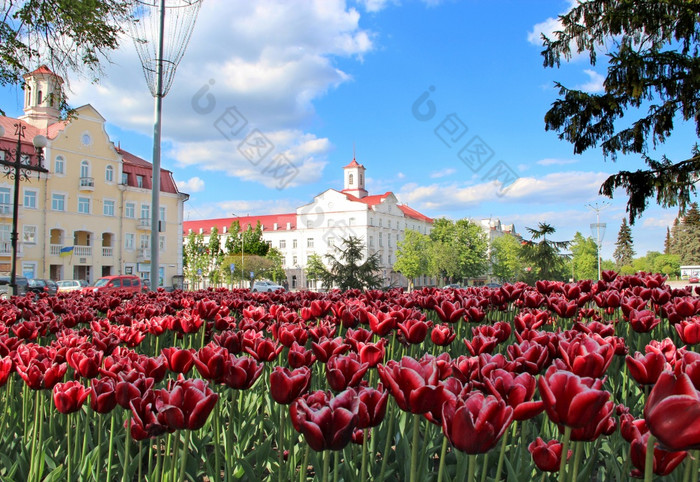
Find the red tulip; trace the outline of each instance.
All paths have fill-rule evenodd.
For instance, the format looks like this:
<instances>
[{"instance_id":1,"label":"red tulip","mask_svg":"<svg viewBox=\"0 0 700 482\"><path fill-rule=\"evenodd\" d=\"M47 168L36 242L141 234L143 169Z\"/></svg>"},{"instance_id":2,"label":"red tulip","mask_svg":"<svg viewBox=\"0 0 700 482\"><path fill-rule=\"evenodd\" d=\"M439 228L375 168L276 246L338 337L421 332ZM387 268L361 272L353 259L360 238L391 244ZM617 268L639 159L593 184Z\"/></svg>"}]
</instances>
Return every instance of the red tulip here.
<instances>
[{"instance_id":1,"label":"red tulip","mask_svg":"<svg viewBox=\"0 0 700 482\"><path fill-rule=\"evenodd\" d=\"M288 348L295 342L303 346L306 344L308 337L308 332L304 326L297 324L283 324L278 328L277 339L282 345Z\"/></svg>"},{"instance_id":2,"label":"red tulip","mask_svg":"<svg viewBox=\"0 0 700 482\"><path fill-rule=\"evenodd\" d=\"M175 347L163 348L161 353L165 356L168 368L171 372L185 374L190 370L194 363L194 355L195 351L192 349L182 349Z\"/></svg>"},{"instance_id":3,"label":"red tulip","mask_svg":"<svg viewBox=\"0 0 700 482\"><path fill-rule=\"evenodd\" d=\"M198 315L203 319L209 321L213 321L217 314L220 314L220 307L215 301L211 300L198 300L195 305L195 309ZM228 310L226 308L222 308L224 311L223 317Z\"/></svg>"},{"instance_id":4,"label":"red tulip","mask_svg":"<svg viewBox=\"0 0 700 482\"><path fill-rule=\"evenodd\" d=\"M570 342L562 340L559 345L561 356L566 368L575 374L581 377L599 378L603 376L605 372L611 363L614 352L613 346L606 343L599 344L594 338L584 334L577 337Z\"/></svg>"},{"instance_id":5,"label":"red tulip","mask_svg":"<svg viewBox=\"0 0 700 482\"><path fill-rule=\"evenodd\" d=\"M154 379L145 377L142 373L134 372L120 372L117 376L117 382L115 386L115 397L118 404L123 408L128 409L132 400L143 397L143 395L151 390L154 384Z\"/></svg>"},{"instance_id":6,"label":"red tulip","mask_svg":"<svg viewBox=\"0 0 700 482\"><path fill-rule=\"evenodd\" d=\"M4 386L9 378L9 377L13 371L14 365L11 356L6 356L0 359L0 387Z\"/></svg>"},{"instance_id":7,"label":"red tulip","mask_svg":"<svg viewBox=\"0 0 700 482\"><path fill-rule=\"evenodd\" d=\"M80 409L90 393L90 390L86 388L78 381L69 381L65 383L57 383L53 388L53 395L54 403L58 411L63 414L67 414L75 412Z\"/></svg>"},{"instance_id":8,"label":"red tulip","mask_svg":"<svg viewBox=\"0 0 700 482\"><path fill-rule=\"evenodd\" d=\"M335 391L342 391L350 387L357 387L370 366L366 363L362 363L359 356L355 353L351 353L347 355L333 355L328 361L326 367L326 377L331 389Z\"/></svg>"},{"instance_id":9,"label":"red tulip","mask_svg":"<svg viewBox=\"0 0 700 482\"><path fill-rule=\"evenodd\" d=\"M300 398L295 401L294 415L298 426L306 441L314 451L333 450L342 450L351 440L358 423L359 398L353 389L348 389L329 400L328 404L320 407L316 407L308 404L306 398Z\"/></svg>"},{"instance_id":10,"label":"red tulip","mask_svg":"<svg viewBox=\"0 0 700 482\"><path fill-rule=\"evenodd\" d=\"M501 369L497 369L490 372L489 377L485 377L484 381L489 390L492 394L505 401L508 405L514 409L513 418L518 421L526 420L534 417L544 410L544 406L542 401L532 401L536 387L535 377L529 373L525 373L515 376L509 372Z\"/></svg>"},{"instance_id":11,"label":"red tulip","mask_svg":"<svg viewBox=\"0 0 700 482\"><path fill-rule=\"evenodd\" d=\"M677 349L673 342L670 338L666 338L662 341L652 340L650 341L645 348L645 352L657 352L663 354L667 361L672 364L676 362L677 356Z\"/></svg>"},{"instance_id":12,"label":"red tulip","mask_svg":"<svg viewBox=\"0 0 700 482\"><path fill-rule=\"evenodd\" d=\"M242 350L242 338L243 332L239 331L227 330L213 336L213 341L219 345L227 349L230 354L234 355L238 355Z\"/></svg>"},{"instance_id":13,"label":"red tulip","mask_svg":"<svg viewBox=\"0 0 700 482\"><path fill-rule=\"evenodd\" d=\"M144 374L148 378L153 378L155 383L158 383L164 379L168 369L167 362L165 356L161 354L157 357L150 357L143 355L132 361L132 368Z\"/></svg>"},{"instance_id":14,"label":"red tulip","mask_svg":"<svg viewBox=\"0 0 700 482\"><path fill-rule=\"evenodd\" d=\"M646 309L641 311L633 310L631 311L628 316L631 327L635 332L642 333L647 333L660 323L660 319L656 318L655 314L651 311Z\"/></svg>"},{"instance_id":15,"label":"red tulip","mask_svg":"<svg viewBox=\"0 0 700 482\"><path fill-rule=\"evenodd\" d=\"M130 428L129 426L131 436L134 440L139 441L151 437L156 437L169 431L174 433L175 429L161 423L158 419L158 415L155 409L155 404L156 396L154 391L150 390L141 396L130 401L129 406L132 414Z\"/></svg>"},{"instance_id":16,"label":"red tulip","mask_svg":"<svg viewBox=\"0 0 700 482\"><path fill-rule=\"evenodd\" d=\"M653 473L660 476L665 476L669 474L686 458L687 451L668 451L659 447L659 444L654 443L653 468ZM631 472L632 477L642 478L645 470L645 462L648 440L650 434L648 431L632 441L630 447L630 459L635 469Z\"/></svg>"},{"instance_id":17,"label":"red tulip","mask_svg":"<svg viewBox=\"0 0 700 482\"><path fill-rule=\"evenodd\" d=\"M617 426L615 419L612 416L614 405L613 401L608 401L601 410L594 415L586 424L581 427L571 429L571 441L591 441L595 440L602 435L611 435L616 430Z\"/></svg>"},{"instance_id":18,"label":"red tulip","mask_svg":"<svg viewBox=\"0 0 700 482\"><path fill-rule=\"evenodd\" d=\"M207 380L211 380L215 383L220 383L223 376L226 370L226 365L230 359L230 353L224 348L211 342L199 350L193 358L193 362L201 376Z\"/></svg>"},{"instance_id":19,"label":"red tulip","mask_svg":"<svg viewBox=\"0 0 700 482\"><path fill-rule=\"evenodd\" d=\"M464 339L463 341L468 350L473 356L477 356L484 353L491 353L497 347L498 341L496 337L490 336L485 336L479 335L474 337L471 341Z\"/></svg>"},{"instance_id":20,"label":"red tulip","mask_svg":"<svg viewBox=\"0 0 700 482\"><path fill-rule=\"evenodd\" d=\"M285 367L276 366L274 370L270 375L270 394L277 403L288 405L300 396L308 391L311 379L311 370L307 367L302 367L291 371Z\"/></svg>"},{"instance_id":21,"label":"red tulip","mask_svg":"<svg viewBox=\"0 0 700 482\"><path fill-rule=\"evenodd\" d=\"M465 399L457 398L446 401L443 405L442 412L442 424L444 433L454 447L468 454L486 453L495 446L500 438L507 429L513 418L513 409L502 400L490 395L485 397L481 392L474 392Z\"/></svg>"},{"instance_id":22,"label":"red tulip","mask_svg":"<svg viewBox=\"0 0 700 482\"><path fill-rule=\"evenodd\" d=\"M663 354L652 351L644 355L638 352L632 357L628 355L625 359L630 375L639 385L654 385L663 371L671 368Z\"/></svg>"},{"instance_id":23,"label":"red tulip","mask_svg":"<svg viewBox=\"0 0 700 482\"><path fill-rule=\"evenodd\" d=\"M439 317L443 322L452 324L458 322L463 319L466 313L466 309L462 308L459 302L453 303L448 300L443 300L441 304L437 305L433 308Z\"/></svg>"},{"instance_id":24,"label":"red tulip","mask_svg":"<svg viewBox=\"0 0 700 482\"><path fill-rule=\"evenodd\" d=\"M671 450L687 450L700 448L700 426L697 422L700 416L700 394L694 387L690 378L684 373L675 375L671 372L665 371L660 375L647 400L644 410L644 417L651 433L657 438L664 448Z\"/></svg>"},{"instance_id":25,"label":"red tulip","mask_svg":"<svg viewBox=\"0 0 700 482\"><path fill-rule=\"evenodd\" d=\"M371 368L375 368L378 364L383 362L385 355L386 338L382 338L378 343L358 343L356 349L362 363L366 363Z\"/></svg>"},{"instance_id":26,"label":"red tulip","mask_svg":"<svg viewBox=\"0 0 700 482\"><path fill-rule=\"evenodd\" d=\"M265 365L259 363L253 358L245 356L237 357L231 355L229 362L226 366L226 370L222 378L222 382L230 388L244 390L250 389L260 376Z\"/></svg>"},{"instance_id":27,"label":"red tulip","mask_svg":"<svg viewBox=\"0 0 700 482\"><path fill-rule=\"evenodd\" d=\"M397 319L390 313L386 313L379 311L375 314L368 312L369 325L372 332L381 337L388 335L397 325Z\"/></svg>"},{"instance_id":28,"label":"red tulip","mask_svg":"<svg viewBox=\"0 0 700 482\"><path fill-rule=\"evenodd\" d=\"M535 375L541 372L543 368L549 364L550 357L548 347L524 339L521 343L517 344L509 345L506 349L509 357L513 362L515 366L513 371L520 372L526 372Z\"/></svg>"},{"instance_id":29,"label":"red tulip","mask_svg":"<svg viewBox=\"0 0 700 482\"><path fill-rule=\"evenodd\" d=\"M287 358L290 367L293 369L299 368L303 366L311 367L316 360L315 356L311 350L307 350L304 346L300 345L295 341L288 352Z\"/></svg>"},{"instance_id":30,"label":"red tulip","mask_svg":"<svg viewBox=\"0 0 700 482\"><path fill-rule=\"evenodd\" d=\"M176 430L182 429L197 430L201 428L214 407L218 399L218 395L208 388L208 383L200 379L188 379L180 378L171 384L168 389L159 390L155 402L155 406L158 413L157 418L160 423Z\"/></svg>"},{"instance_id":31,"label":"red tulip","mask_svg":"<svg viewBox=\"0 0 700 482\"><path fill-rule=\"evenodd\" d=\"M270 362L276 359L279 355L284 347L282 345L267 338L258 337L255 338L251 347L245 345L244 351L251 355L259 361L264 362Z\"/></svg>"},{"instance_id":32,"label":"red tulip","mask_svg":"<svg viewBox=\"0 0 700 482\"><path fill-rule=\"evenodd\" d=\"M381 365L377 367L380 378L384 385L395 399L400 409L415 414L422 414L431 410L440 399L440 394L444 388L439 383L439 371L434 359L422 364L409 356L404 356L400 362L389 360L385 366Z\"/></svg>"},{"instance_id":33,"label":"red tulip","mask_svg":"<svg viewBox=\"0 0 700 482\"><path fill-rule=\"evenodd\" d=\"M538 379L538 385L545 409L550 419L555 423L575 428L583 427L590 420L604 407L610 396L609 392L601 390L603 383L601 379L582 378L568 371L558 370L555 366L550 366L545 375Z\"/></svg>"},{"instance_id":34,"label":"red tulip","mask_svg":"<svg viewBox=\"0 0 700 482\"><path fill-rule=\"evenodd\" d=\"M689 319L681 321L674 326L683 343L689 345L695 345L700 343L700 318L694 317Z\"/></svg>"},{"instance_id":35,"label":"red tulip","mask_svg":"<svg viewBox=\"0 0 700 482\"><path fill-rule=\"evenodd\" d=\"M404 321L404 322L397 325L398 330L405 338L409 344L420 344L425 340L430 324L423 320L412 318Z\"/></svg>"},{"instance_id":36,"label":"red tulip","mask_svg":"<svg viewBox=\"0 0 700 482\"><path fill-rule=\"evenodd\" d=\"M537 437L534 442L529 444L528 449L532 456L533 461L539 470L549 472L558 472L560 468L562 452L563 448L562 443L556 440L551 440L545 444L544 439ZM568 449L567 460L571 457L572 451Z\"/></svg>"},{"instance_id":37,"label":"red tulip","mask_svg":"<svg viewBox=\"0 0 700 482\"><path fill-rule=\"evenodd\" d=\"M94 378L90 380L91 384L90 395L90 405L93 411L103 414L111 412L117 404L115 388L117 387L114 379L107 377L103 378Z\"/></svg>"},{"instance_id":38,"label":"red tulip","mask_svg":"<svg viewBox=\"0 0 700 482\"><path fill-rule=\"evenodd\" d=\"M312 342L312 349L318 361L319 361L325 364L332 355L345 353L350 349L350 345L344 343L342 338L338 337L331 339L324 337L317 342Z\"/></svg>"},{"instance_id":39,"label":"red tulip","mask_svg":"<svg viewBox=\"0 0 700 482\"><path fill-rule=\"evenodd\" d=\"M446 346L450 345L455 338L456 334L450 325L442 324L444 325L435 325L431 332L431 340L435 345L442 346Z\"/></svg>"},{"instance_id":40,"label":"red tulip","mask_svg":"<svg viewBox=\"0 0 700 482\"><path fill-rule=\"evenodd\" d=\"M102 362L103 352L96 350L93 348L84 349L78 348L68 349L66 355L66 359L68 363L75 371L79 375L84 378L95 378L99 373L99 369Z\"/></svg>"},{"instance_id":41,"label":"red tulip","mask_svg":"<svg viewBox=\"0 0 700 482\"><path fill-rule=\"evenodd\" d=\"M378 389L362 386L357 391L359 399L358 414L358 428L361 429L378 426L383 420L385 416L388 399L388 392L384 390L380 383Z\"/></svg>"}]
</instances>

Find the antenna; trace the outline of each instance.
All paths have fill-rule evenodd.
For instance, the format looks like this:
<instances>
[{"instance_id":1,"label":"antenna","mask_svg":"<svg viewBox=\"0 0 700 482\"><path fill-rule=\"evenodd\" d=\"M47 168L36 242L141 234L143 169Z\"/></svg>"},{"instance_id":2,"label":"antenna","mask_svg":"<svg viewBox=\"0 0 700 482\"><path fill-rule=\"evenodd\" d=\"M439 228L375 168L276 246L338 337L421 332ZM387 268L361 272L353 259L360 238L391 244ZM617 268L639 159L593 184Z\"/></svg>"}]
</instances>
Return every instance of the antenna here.
<instances>
[{"instance_id":1,"label":"antenna","mask_svg":"<svg viewBox=\"0 0 700 482\"><path fill-rule=\"evenodd\" d=\"M596 238L597 256L598 280L601 280L601 269L600 246L605 233L606 223L600 223L600 211L604 209L610 205L610 202L606 201L590 203L585 205L596 213L596 223L592 223L590 225L592 233L595 233ZM602 233L600 232L602 227Z\"/></svg>"}]
</instances>

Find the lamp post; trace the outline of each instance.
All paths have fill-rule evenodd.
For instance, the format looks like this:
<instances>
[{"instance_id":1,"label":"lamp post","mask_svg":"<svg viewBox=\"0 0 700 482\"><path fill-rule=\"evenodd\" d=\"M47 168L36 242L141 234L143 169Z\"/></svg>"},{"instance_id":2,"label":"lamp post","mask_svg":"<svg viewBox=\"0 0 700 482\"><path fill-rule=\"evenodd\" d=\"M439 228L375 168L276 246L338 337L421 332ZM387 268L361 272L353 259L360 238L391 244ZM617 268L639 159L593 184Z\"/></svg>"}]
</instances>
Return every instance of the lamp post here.
<instances>
[{"instance_id":1,"label":"lamp post","mask_svg":"<svg viewBox=\"0 0 700 482\"><path fill-rule=\"evenodd\" d=\"M596 213L596 223L590 223L591 232L596 236L596 250L597 258L598 280L601 280L601 269L600 246L605 233L606 223L600 223L599 215L601 210L611 204L607 202L597 203L588 204L586 205Z\"/></svg>"},{"instance_id":2,"label":"lamp post","mask_svg":"<svg viewBox=\"0 0 700 482\"><path fill-rule=\"evenodd\" d=\"M241 288L245 287L244 286L244 273L243 269L244 257L244 244L243 231L242 226L241 228L239 223L239 231L241 235L241 265L240 270L241 268ZM232 213L232 216L237 217L239 217L236 213Z\"/></svg>"},{"instance_id":3,"label":"lamp post","mask_svg":"<svg viewBox=\"0 0 700 482\"><path fill-rule=\"evenodd\" d=\"M26 126L19 121L13 124L15 130L14 134L17 138L16 147L10 152L15 154L14 161L8 160L0 160L5 177L13 179L14 183L13 204L13 211L11 241L12 248L10 282L10 288L12 296L17 294L16 276L17 262L18 232L18 220L19 194L20 180L28 181L32 172L37 172L37 179L43 171L43 173L49 172L43 166L43 150L46 146L48 141L43 135L38 135L34 137L33 142L37 156L37 165L32 165L28 156L26 163L22 163L23 154L21 150L22 148L22 140L25 136ZM5 129L0 125L0 137L4 137Z\"/></svg>"}]
</instances>

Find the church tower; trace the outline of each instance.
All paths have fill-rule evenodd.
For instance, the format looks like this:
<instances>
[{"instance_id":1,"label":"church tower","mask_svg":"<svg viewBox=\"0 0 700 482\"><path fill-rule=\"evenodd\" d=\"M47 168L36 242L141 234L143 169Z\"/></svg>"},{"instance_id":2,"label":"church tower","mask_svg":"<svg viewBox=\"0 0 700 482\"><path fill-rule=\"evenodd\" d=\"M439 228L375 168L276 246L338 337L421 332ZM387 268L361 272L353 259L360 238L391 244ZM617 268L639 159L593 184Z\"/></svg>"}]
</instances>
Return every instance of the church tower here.
<instances>
[{"instance_id":1,"label":"church tower","mask_svg":"<svg viewBox=\"0 0 700 482\"><path fill-rule=\"evenodd\" d=\"M43 65L34 71L25 75L24 98L24 115L19 118L38 128L43 129L59 120L61 104L63 100L63 94L62 89L63 79L59 76L54 74L47 66Z\"/></svg>"},{"instance_id":2,"label":"church tower","mask_svg":"<svg viewBox=\"0 0 700 482\"><path fill-rule=\"evenodd\" d=\"M353 195L361 199L369 194L365 189L365 167L357 162L354 157L352 162L344 167L344 188L342 192Z\"/></svg>"}]
</instances>

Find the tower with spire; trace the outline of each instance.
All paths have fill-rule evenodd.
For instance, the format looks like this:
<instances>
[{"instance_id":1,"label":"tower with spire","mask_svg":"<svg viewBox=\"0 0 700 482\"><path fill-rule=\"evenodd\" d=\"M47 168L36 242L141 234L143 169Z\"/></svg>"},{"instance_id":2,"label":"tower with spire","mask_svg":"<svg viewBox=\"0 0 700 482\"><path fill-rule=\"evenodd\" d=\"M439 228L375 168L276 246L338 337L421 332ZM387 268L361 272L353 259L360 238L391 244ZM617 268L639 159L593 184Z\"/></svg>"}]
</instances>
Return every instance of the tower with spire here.
<instances>
[{"instance_id":1,"label":"tower with spire","mask_svg":"<svg viewBox=\"0 0 700 482\"><path fill-rule=\"evenodd\" d=\"M352 195L358 198L362 198L368 195L368 193L365 188L365 167L361 164L357 163L356 159L353 156L353 160L348 165L344 166L344 188L342 192L348 194Z\"/></svg>"},{"instance_id":2,"label":"tower with spire","mask_svg":"<svg viewBox=\"0 0 700 482\"><path fill-rule=\"evenodd\" d=\"M46 66L42 65L37 69L25 75L24 98L24 115L19 118L38 128L43 129L59 120L61 104L63 99L63 93L62 89L63 79L59 76L55 74Z\"/></svg>"}]
</instances>

